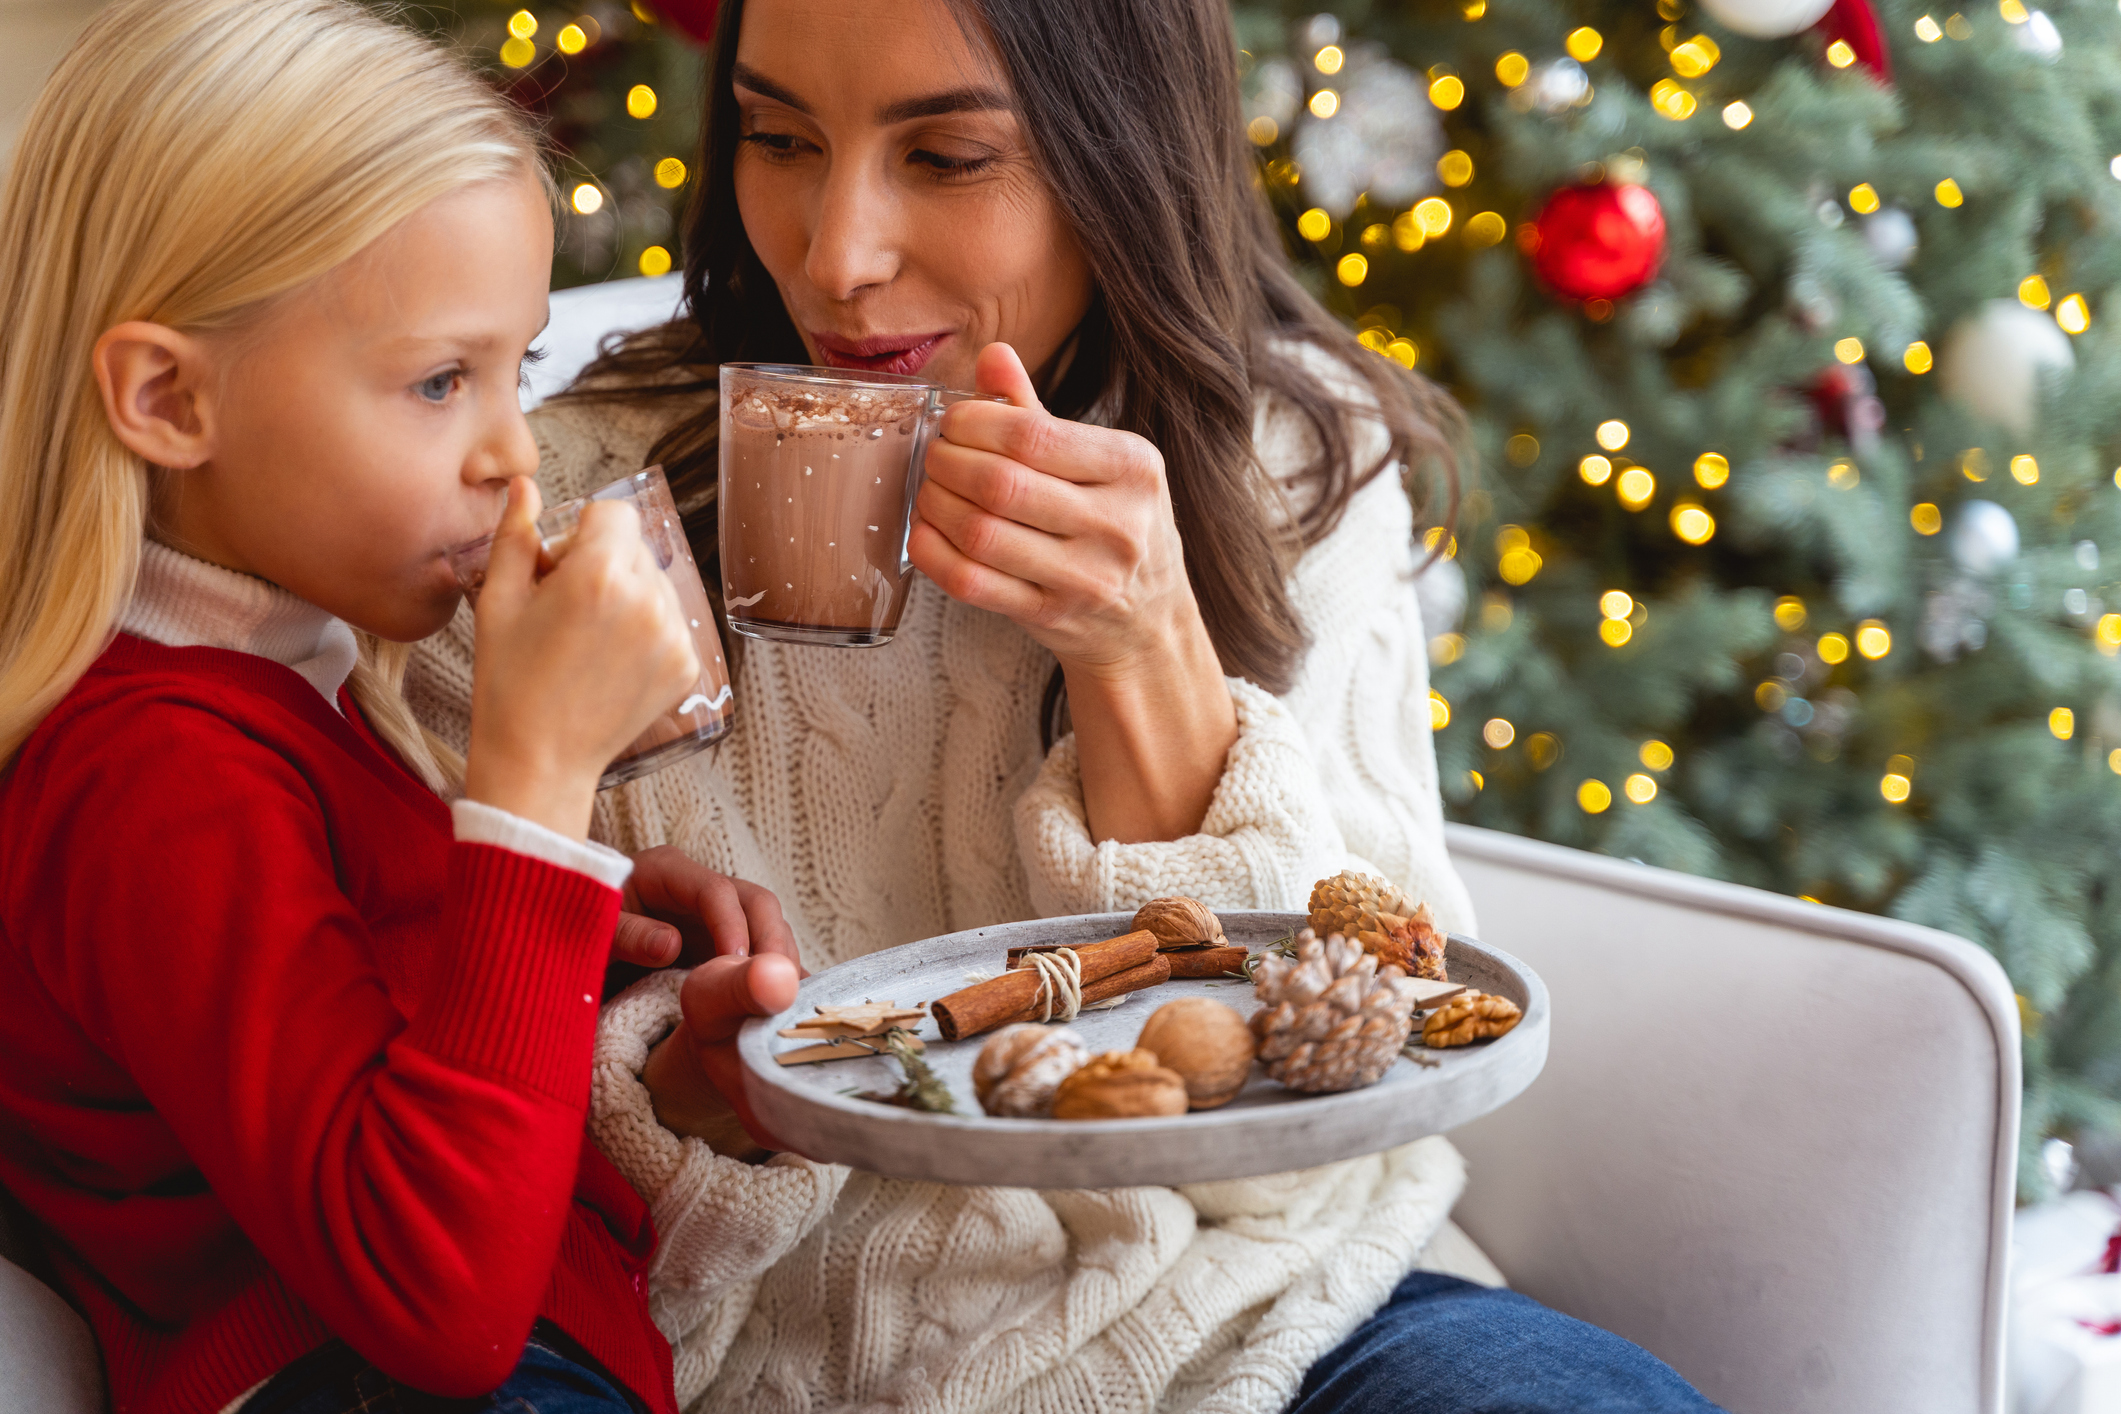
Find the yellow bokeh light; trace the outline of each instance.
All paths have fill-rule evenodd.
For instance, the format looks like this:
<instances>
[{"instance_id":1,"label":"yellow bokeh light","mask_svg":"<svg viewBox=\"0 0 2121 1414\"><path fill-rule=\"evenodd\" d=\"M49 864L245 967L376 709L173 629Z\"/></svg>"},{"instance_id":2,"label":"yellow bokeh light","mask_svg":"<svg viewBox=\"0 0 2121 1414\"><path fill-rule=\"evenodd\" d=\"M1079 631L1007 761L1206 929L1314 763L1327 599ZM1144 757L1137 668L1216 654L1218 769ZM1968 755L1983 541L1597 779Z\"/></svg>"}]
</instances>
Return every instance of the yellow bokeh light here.
<instances>
[{"instance_id":1,"label":"yellow bokeh light","mask_svg":"<svg viewBox=\"0 0 2121 1414\"><path fill-rule=\"evenodd\" d=\"M570 23L562 28L555 37L555 47L564 54L571 55L579 53L588 45L588 35L578 24Z\"/></svg>"},{"instance_id":2,"label":"yellow bokeh light","mask_svg":"<svg viewBox=\"0 0 2121 1414\"><path fill-rule=\"evenodd\" d=\"M1707 543L1714 536L1716 524L1712 516L1704 507L1691 503L1682 503L1674 507L1670 517L1670 525L1675 535L1687 544L1697 546Z\"/></svg>"},{"instance_id":3,"label":"yellow bokeh light","mask_svg":"<svg viewBox=\"0 0 2121 1414\"><path fill-rule=\"evenodd\" d=\"M1524 82L1529 73L1530 64L1524 55L1515 51L1506 51L1496 61L1494 69L1497 79L1507 87L1515 88Z\"/></svg>"},{"instance_id":4,"label":"yellow bokeh light","mask_svg":"<svg viewBox=\"0 0 2121 1414\"><path fill-rule=\"evenodd\" d=\"M2018 454L2011 459L2010 470L2013 479L2022 485L2033 485L2038 483L2040 476L2040 470L2036 459L2029 454Z\"/></svg>"},{"instance_id":5,"label":"yellow bokeh light","mask_svg":"<svg viewBox=\"0 0 2121 1414\"><path fill-rule=\"evenodd\" d=\"M2057 739L2066 741L2071 739L2074 733L2074 712L2068 707L2056 707L2050 713L2048 719L2049 730Z\"/></svg>"},{"instance_id":6,"label":"yellow bokeh light","mask_svg":"<svg viewBox=\"0 0 2121 1414\"><path fill-rule=\"evenodd\" d=\"M2015 25L2025 23L2029 17L2029 12L2021 0L1999 0L1999 13L2007 22Z\"/></svg>"},{"instance_id":7,"label":"yellow bokeh light","mask_svg":"<svg viewBox=\"0 0 2121 1414\"><path fill-rule=\"evenodd\" d=\"M1307 240L1322 241L1330 235L1333 225L1332 217L1324 209L1315 207L1303 212L1298 218L1297 227L1299 234Z\"/></svg>"},{"instance_id":8,"label":"yellow bokeh light","mask_svg":"<svg viewBox=\"0 0 2121 1414\"><path fill-rule=\"evenodd\" d=\"M1971 481L1978 483L1986 480L1990 472L1990 461L1984 449L1977 447L1967 449L1960 458L1961 472Z\"/></svg>"},{"instance_id":9,"label":"yellow bokeh light","mask_svg":"<svg viewBox=\"0 0 2121 1414\"><path fill-rule=\"evenodd\" d=\"M1777 626L1786 632L1795 632L1807 622L1808 612L1804 603L1799 597L1786 595L1777 599L1773 607L1773 619Z\"/></svg>"},{"instance_id":10,"label":"yellow bokeh light","mask_svg":"<svg viewBox=\"0 0 2121 1414\"><path fill-rule=\"evenodd\" d=\"M1861 340L1852 336L1842 338L1835 343L1834 352L1837 359L1844 364L1853 365L1862 361L1866 353Z\"/></svg>"},{"instance_id":11,"label":"yellow bokeh light","mask_svg":"<svg viewBox=\"0 0 2121 1414\"><path fill-rule=\"evenodd\" d=\"M2050 305L2051 295L2044 278L2036 273L2027 276L2021 280L2017 288L2017 296L2021 303L2032 309L2043 310Z\"/></svg>"},{"instance_id":12,"label":"yellow bokeh light","mask_svg":"<svg viewBox=\"0 0 2121 1414\"><path fill-rule=\"evenodd\" d=\"M1570 57L1581 63L1587 63L1596 58L1602 48L1603 40L1598 31L1588 26L1573 29L1565 39L1564 46Z\"/></svg>"},{"instance_id":13,"label":"yellow bokeh light","mask_svg":"<svg viewBox=\"0 0 2121 1414\"><path fill-rule=\"evenodd\" d=\"M1942 515L1939 507L1933 503L1923 502L1912 507L1910 513L1910 522L1913 529L1920 535L1929 536L1937 534L1942 529Z\"/></svg>"},{"instance_id":14,"label":"yellow bokeh light","mask_svg":"<svg viewBox=\"0 0 2121 1414\"><path fill-rule=\"evenodd\" d=\"M1429 88L1429 97L1432 104L1440 110L1449 111L1454 110L1462 104L1466 92L1464 82L1455 75L1446 74L1432 79Z\"/></svg>"},{"instance_id":15,"label":"yellow bokeh light","mask_svg":"<svg viewBox=\"0 0 2121 1414\"><path fill-rule=\"evenodd\" d=\"M1911 782L1909 777L1899 773L1889 772L1882 777L1880 783L1880 792L1884 799L1891 803L1897 804L1904 803L1911 795Z\"/></svg>"},{"instance_id":16,"label":"yellow bokeh light","mask_svg":"<svg viewBox=\"0 0 2121 1414\"><path fill-rule=\"evenodd\" d=\"M1447 700L1432 689L1430 695L1432 730L1441 731L1447 727L1451 719L1451 708Z\"/></svg>"},{"instance_id":17,"label":"yellow bokeh light","mask_svg":"<svg viewBox=\"0 0 2121 1414\"><path fill-rule=\"evenodd\" d=\"M675 189L685 184L688 174L685 162L675 157L667 157L657 162L653 170L654 179L659 187L666 189Z\"/></svg>"},{"instance_id":18,"label":"yellow bokeh light","mask_svg":"<svg viewBox=\"0 0 2121 1414\"><path fill-rule=\"evenodd\" d=\"M1816 650L1822 661L1830 665L1838 665L1848 658L1851 646L1847 637L1838 633L1828 633L1819 639Z\"/></svg>"},{"instance_id":19,"label":"yellow bokeh light","mask_svg":"<svg viewBox=\"0 0 2121 1414\"><path fill-rule=\"evenodd\" d=\"M1600 638L1609 646L1618 648L1629 642L1633 633L1633 626L1625 619L1605 619L1600 622L1598 630Z\"/></svg>"},{"instance_id":20,"label":"yellow bokeh light","mask_svg":"<svg viewBox=\"0 0 2121 1414\"><path fill-rule=\"evenodd\" d=\"M1449 534L1445 528L1440 526L1433 526L1424 532L1422 538L1423 550L1434 553L1441 544L1443 558L1454 558L1458 551L1458 542L1456 536Z\"/></svg>"},{"instance_id":21,"label":"yellow bokeh light","mask_svg":"<svg viewBox=\"0 0 2121 1414\"><path fill-rule=\"evenodd\" d=\"M1345 53L1338 45L1327 45L1318 50L1313 61L1315 67L1321 74L1330 75L1338 74L1345 62Z\"/></svg>"},{"instance_id":22,"label":"yellow bokeh light","mask_svg":"<svg viewBox=\"0 0 2121 1414\"><path fill-rule=\"evenodd\" d=\"M1540 450L1540 444L1536 436L1528 432L1520 432L1511 436L1505 444L1505 455L1512 465L1522 467L1530 466L1536 461Z\"/></svg>"},{"instance_id":23,"label":"yellow bokeh light","mask_svg":"<svg viewBox=\"0 0 2121 1414\"><path fill-rule=\"evenodd\" d=\"M1733 101L1725 106L1722 112L1722 118L1727 127L1737 131L1746 127L1753 121L1754 113L1748 104L1742 101Z\"/></svg>"},{"instance_id":24,"label":"yellow bokeh light","mask_svg":"<svg viewBox=\"0 0 2121 1414\"><path fill-rule=\"evenodd\" d=\"M1579 463L1579 476L1587 485L1602 486L1613 474L1613 464L1606 456L1593 454L1583 457ZM2116 484L2121 487L2121 469L2116 470Z\"/></svg>"},{"instance_id":25,"label":"yellow bokeh light","mask_svg":"<svg viewBox=\"0 0 2121 1414\"><path fill-rule=\"evenodd\" d=\"M1833 67L1845 69L1855 62L1856 55L1854 49L1844 40L1836 39L1829 44L1826 51L1826 59Z\"/></svg>"},{"instance_id":26,"label":"yellow bokeh light","mask_svg":"<svg viewBox=\"0 0 2121 1414\"><path fill-rule=\"evenodd\" d=\"M1860 483L1860 472L1854 463L1846 459L1838 459L1830 465L1828 471L1828 480L1830 485L1839 490L1851 490Z\"/></svg>"},{"instance_id":27,"label":"yellow bokeh light","mask_svg":"<svg viewBox=\"0 0 2121 1414\"><path fill-rule=\"evenodd\" d=\"M651 245L642 252L638 262L639 273L643 276L651 278L667 275L673 267L672 256L668 249L659 245Z\"/></svg>"},{"instance_id":28,"label":"yellow bokeh light","mask_svg":"<svg viewBox=\"0 0 2121 1414\"><path fill-rule=\"evenodd\" d=\"M1650 739L1643 743L1639 752L1639 759L1644 766L1653 771L1662 771L1668 769L1673 763L1675 756L1671 747L1666 743L1657 739Z\"/></svg>"},{"instance_id":29,"label":"yellow bokeh light","mask_svg":"<svg viewBox=\"0 0 2121 1414\"><path fill-rule=\"evenodd\" d=\"M1477 21L1485 15L1487 8L1487 0L1462 0L1460 7L1463 18L1468 22Z\"/></svg>"},{"instance_id":30,"label":"yellow bokeh light","mask_svg":"<svg viewBox=\"0 0 2121 1414\"><path fill-rule=\"evenodd\" d=\"M1450 205L1442 198L1428 197L1417 203L1410 212L1416 223L1427 238L1433 239L1446 233L1451 226L1453 215Z\"/></svg>"},{"instance_id":31,"label":"yellow bokeh light","mask_svg":"<svg viewBox=\"0 0 2121 1414\"><path fill-rule=\"evenodd\" d=\"M1675 71L1683 77L1690 78L1698 77L1713 68L1720 58L1720 50L1713 40L1704 34L1677 44L1670 52L1670 60Z\"/></svg>"},{"instance_id":32,"label":"yellow bokeh light","mask_svg":"<svg viewBox=\"0 0 2121 1414\"><path fill-rule=\"evenodd\" d=\"M1600 596L1599 605L1602 616L1607 619L1627 619L1633 612L1635 605L1633 597L1625 591L1615 589L1606 591Z\"/></svg>"},{"instance_id":33,"label":"yellow bokeh light","mask_svg":"<svg viewBox=\"0 0 2121 1414\"><path fill-rule=\"evenodd\" d=\"M1409 369L1414 368L1418 361L1418 346L1412 341L1403 337L1395 339L1388 343L1384 351L1385 355Z\"/></svg>"},{"instance_id":34,"label":"yellow bokeh light","mask_svg":"<svg viewBox=\"0 0 2121 1414\"><path fill-rule=\"evenodd\" d=\"M512 36L500 46L499 57L502 63L509 68L520 69L529 65L536 56L536 47L530 40Z\"/></svg>"},{"instance_id":35,"label":"yellow bokeh light","mask_svg":"<svg viewBox=\"0 0 2121 1414\"><path fill-rule=\"evenodd\" d=\"M1714 452L1704 452L1695 459L1693 473L1698 485L1705 489L1718 489L1728 482L1730 472L1729 461L1724 455Z\"/></svg>"},{"instance_id":36,"label":"yellow bokeh light","mask_svg":"<svg viewBox=\"0 0 2121 1414\"><path fill-rule=\"evenodd\" d=\"M507 21L507 32L515 38L528 40L535 36L539 27L537 18L527 8L513 13Z\"/></svg>"},{"instance_id":37,"label":"yellow bokeh light","mask_svg":"<svg viewBox=\"0 0 2121 1414\"><path fill-rule=\"evenodd\" d=\"M1468 242L1476 246L1490 246L1500 243L1507 233L1507 222L1498 212L1484 211L1469 218L1465 226L1465 236Z\"/></svg>"},{"instance_id":38,"label":"yellow bokeh light","mask_svg":"<svg viewBox=\"0 0 2121 1414\"><path fill-rule=\"evenodd\" d=\"M2100 617L2095 626L2095 636L2102 650L2110 654L2121 648L2121 613L2108 613Z\"/></svg>"},{"instance_id":39,"label":"yellow bokeh light","mask_svg":"<svg viewBox=\"0 0 2121 1414\"><path fill-rule=\"evenodd\" d=\"M625 107L629 116L639 120L644 120L654 115L658 107L658 98L653 89L646 84L637 84L628 90L625 99Z\"/></svg>"},{"instance_id":40,"label":"yellow bokeh light","mask_svg":"<svg viewBox=\"0 0 2121 1414\"><path fill-rule=\"evenodd\" d=\"M1440 179L1449 187L1462 187L1472 180L1474 173L1474 164L1469 155L1461 150L1454 149L1446 152L1438 161L1436 167Z\"/></svg>"},{"instance_id":41,"label":"yellow bokeh light","mask_svg":"<svg viewBox=\"0 0 2121 1414\"><path fill-rule=\"evenodd\" d=\"M1456 633L1447 633L1436 636L1429 641L1429 655L1432 662L1437 665L1447 665L1456 661L1462 656L1465 643L1464 636Z\"/></svg>"},{"instance_id":42,"label":"yellow bokeh light","mask_svg":"<svg viewBox=\"0 0 2121 1414\"><path fill-rule=\"evenodd\" d=\"M1918 375L1925 374L1932 369L1934 361L1932 351L1925 341L1915 341L1907 346L1903 353L1903 364L1910 373Z\"/></svg>"},{"instance_id":43,"label":"yellow bokeh light","mask_svg":"<svg viewBox=\"0 0 2121 1414\"><path fill-rule=\"evenodd\" d=\"M575 212L585 216L593 215L601 209L604 203L604 194L596 185L587 182L576 185L571 194L570 203Z\"/></svg>"},{"instance_id":44,"label":"yellow bokeh light","mask_svg":"<svg viewBox=\"0 0 2121 1414\"><path fill-rule=\"evenodd\" d=\"M1484 777L1478 770L1469 770L1466 778L1476 792L1484 788Z\"/></svg>"},{"instance_id":45,"label":"yellow bokeh light","mask_svg":"<svg viewBox=\"0 0 2121 1414\"><path fill-rule=\"evenodd\" d=\"M1482 729L1482 738L1489 747L1499 750L1508 747L1514 740L1516 735L1514 725L1505 718L1497 717L1487 720Z\"/></svg>"},{"instance_id":46,"label":"yellow bokeh light","mask_svg":"<svg viewBox=\"0 0 2121 1414\"><path fill-rule=\"evenodd\" d=\"M1635 773L1626 777L1623 788L1626 797L1635 804L1647 804L1655 798L1658 792L1657 782L1647 774Z\"/></svg>"},{"instance_id":47,"label":"yellow bokeh light","mask_svg":"<svg viewBox=\"0 0 2121 1414\"><path fill-rule=\"evenodd\" d=\"M1630 439L1630 430L1626 422L1616 419L1609 419L1598 424L1594 435L1599 445L1607 451L1613 452L1625 449Z\"/></svg>"},{"instance_id":48,"label":"yellow bokeh light","mask_svg":"<svg viewBox=\"0 0 2121 1414\"><path fill-rule=\"evenodd\" d=\"M1858 625L1855 636L1855 645L1858 652L1867 659L1875 660L1885 658L1891 651L1892 639L1889 629L1881 620L1867 619Z\"/></svg>"},{"instance_id":49,"label":"yellow bokeh light","mask_svg":"<svg viewBox=\"0 0 2121 1414\"><path fill-rule=\"evenodd\" d=\"M1393 220L1391 227L1394 244L1400 251L1410 253L1420 249L1428 239L1411 211L1402 213Z\"/></svg>"},{"instance_id":50,"label":"yellow bokeh light","mask_svg":"<svg viewBox=\"0 0 2121 1414\"><path fill-rule=\"evenodd\" d=\"M1336 91L1330 88L1322 88L1312 95L1308 105L1309 110L1314 117L1323 120L1331 119L1337 112L1340 102L1339 96Z\"/></svg>"},{"instance_id":51,"label":"yellow bokeh light","mask_svg":"<svg viewBox=\"0 0 2121 1414\"><path fill-rule=\"evenodd\" d=\"M1631 467L1619 475L1616 488L1618 498L1627 509L1638 510L1649 503L1655 492L1655 477L1644 467Z\"/></svg>"},{"instance_id":52,"label":"yellow bokeh light","mask_svg":"<svg viewBox=\"0 0 2121 1414\"><path fill-rule=\"evenodd\" d=\"M1923 14L1914 24L1913 28L1918 39L1925 43L1935 43L1943 37L1943 30L1931 15Z\"/></svg>"},{"instance_id":53,"label":"yellow bokeh light","mask_svg":"<svg viewBox=\"0 0 2121 1414\"><path fill-rule=\"evenodd\" d=\"M1769 713L1779 712L1788 699L1788 691L1779 681L1767 680L1757 685L1754 694L1756 705L1761 711Z\"/></svg>"},{"instance_id":54,"label":"yellow bokeh light","mask_svg":"<svg viewBox=\"0 0 2121 1414\"><path fill-rule=\"evenodd\" d=\"M1360 240L1367 249L1378 249L1390 243L1390 229L1382 223L1373 223L1366 226L1361 233Z\"/></svg>"},{"instance_id":55,"label":"yellow bokeh light","mask_svg":"<svg viewBox=\"0 0 2121 1414\"><path fill-rule=\"evenodd\" d=\"M1879 210L1880 199L1874 187L1868 183L1862 183L1851 189L1848 198L1849 207L1859 214L1869 214Z\"/></svg>"},{"instance_id":56,"label":"yellow bokeh light","mask_svg":"<svg viewBox=\"0 0 2121 1414\"><path fill-rule=\"evenodd\" d=\"M1944 23L1945 33L1956 41L1964 41L1972 37L1972 27L1962 13L1954 12Z\"/></svg>"},{"instance_id":57,"label":"yellow bokeh light","mask_svg":"<svg viewBox=\"0 0 2121 1414\"><path fill-rule=\"evenodd\" d=\"M1498 571L1504 580L1514 586L1520 586L1528 582L1537 574L1543 563L1542 558L1534 551L1528 548L1514 548L1499 556Z\"/></svg>"},{"instance_id":58,"label":"yellow bokeh light","mask_svg":"<svg viewBox=\"0 0 2121 1414\"><path fill-rule=\"evenodd\" d=\"M1948 208L1957 208L1963 203L1964 197L1962 190L1953 178L1946 178L1937 183L1934 189L1935 200L1942 206Z\"/></svg>"},{"instance_id":59,"label":"yellow bokeh light","mask_svg":"<svg viewBox=\"0 0 2121 1414\"><path fill-rule=\"evenodd\" d=\"M1601 781L1594 779L1587 779L1579 785L1576 795L1578 804L1586 813L1595 814L1601 813L1612 805L1613 796L1610 788Z\"/></svg>"},{"instance_id":60,"label":"yellow bokeh light","mask_svg":"<svg viewBox=\"0 0 2121 1414\"><path fill-rule=\"evenodd\" d=\"M2056 307L2055 318L2058 325L2066 332L2074 335L2084 333L2090 322L2089 306L2082 294L2072 293L2064 298Z\"/></svg>"},{"instance_id":61,"label":"yellow bokeh light","mask_svg":"<svg viewBox=\"0 0 2121 1414\"><path fill-rule=\"evenodd\" d=\"M1368 274L1368 259L1360 253L1350 253L1340 258L1335 267L1337 277L1343 285L1352 287L1361 285Z\"/></svg>"},{"instance_id":62,"label":"yellow bokeh light","mask_svg":"<svg viewBox=\"0 0 2121 1414\"><path fill-rule=\"evenodd\" d=\"M1277 120L1269 115L1260 115L1249 122L1246 128L1247 136L1255 145L1263 147L1271 145L1278 140L1280 130Z\"/></svg>"},{"instance_id":63,"label":"yellow bokeh light","mask_svg":"<svg viewBox=\"0 0 2121 1414\"><path fill-rule=\"evenodd\" d=\"M1663 116L1674 121L1685 120L1696 111L1697 101L1693 95L1670 78L1659 80L1650 88L1649 97L1653 108Z\"/></svg>"}]
</instances>

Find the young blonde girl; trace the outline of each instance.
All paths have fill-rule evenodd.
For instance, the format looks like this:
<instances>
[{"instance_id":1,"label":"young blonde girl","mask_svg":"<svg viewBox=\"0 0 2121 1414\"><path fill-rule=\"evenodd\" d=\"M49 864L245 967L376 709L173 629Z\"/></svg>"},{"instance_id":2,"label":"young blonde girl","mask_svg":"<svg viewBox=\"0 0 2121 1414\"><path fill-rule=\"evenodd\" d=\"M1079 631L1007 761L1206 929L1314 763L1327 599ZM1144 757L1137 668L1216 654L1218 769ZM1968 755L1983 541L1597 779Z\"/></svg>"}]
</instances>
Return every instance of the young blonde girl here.
<instances>
[{"instance_id":1,"label":"young blonde girl","mask_svg":"<svg viewBox=\"0 0 2121 1414\"><path fill-rule=\"evenodd\" d=\"M516 404L521 361L545 321L551 205L535 142L508 106L427 43L344 0L126 0L104 11L52 79L26 126L0 209L0 851L0 1185L38 1221L54 1276L95 1327L118 1411L342 1411L414 1391L542 1411L672 1409L669 1352L647 1317L643 1277L654 1240L645 1205L582 1137L592 1034L628 877L647 902L684 893L727 952L787 947L770 905L665 853L640 865L584 841L598 773L696 671L690 635L627 509L593 506L567 558L537 577L535 450ZM420 731L397 694L404 646L446 623L459 599L443 551L502 521L479 613L474 724L462 762ZM793 965L767 956L743 964L767 1004L785 1004ZM633 956L667 962L678 930L650 927Z\"/></svg>"}]
</instances>

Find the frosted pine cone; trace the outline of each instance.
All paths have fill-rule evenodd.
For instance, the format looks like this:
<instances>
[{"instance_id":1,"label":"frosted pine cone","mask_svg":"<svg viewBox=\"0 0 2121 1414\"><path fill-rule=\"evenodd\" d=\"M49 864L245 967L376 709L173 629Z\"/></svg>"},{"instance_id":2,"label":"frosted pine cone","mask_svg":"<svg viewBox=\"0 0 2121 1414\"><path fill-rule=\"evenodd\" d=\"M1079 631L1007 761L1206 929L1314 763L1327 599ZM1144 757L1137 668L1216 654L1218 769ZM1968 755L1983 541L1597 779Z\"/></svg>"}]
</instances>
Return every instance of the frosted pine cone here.
<instances>
[{"instance_id":1,"label":"frosted pine cone","mask_svg":"<svg viewBox=\"0 0 2121 1414\"><path fill-rule=\"evenodd\" d=\"M1390 881L1348 870L1315 884L1309 900L1309 924L1322 937L1338 933L1357 941L1365 950L1377 955L1381 963L1398 966L1411 976L1445 981L1444 940L1426 903L1417 903Z\"/></svg>"},{"instance_id":2,"label":"frosted pine cone","mask_svg":"<svg viewBox=\"0 0 2121 1414\"><path fill-rule=\"evenodd\" d=\"M1259 1058L1270 1077L1293 1090L1315 1093L1345 1091L1376 1083L1390 1067L1408 1039L1415 999L1404 973L1338 933L1322 941L1308 928L1297 936L1297 958L1267 957L1257 967L1255 992L1262 1004L1249 1023L1259 1041Z\"/></svg>"}]
</instances>

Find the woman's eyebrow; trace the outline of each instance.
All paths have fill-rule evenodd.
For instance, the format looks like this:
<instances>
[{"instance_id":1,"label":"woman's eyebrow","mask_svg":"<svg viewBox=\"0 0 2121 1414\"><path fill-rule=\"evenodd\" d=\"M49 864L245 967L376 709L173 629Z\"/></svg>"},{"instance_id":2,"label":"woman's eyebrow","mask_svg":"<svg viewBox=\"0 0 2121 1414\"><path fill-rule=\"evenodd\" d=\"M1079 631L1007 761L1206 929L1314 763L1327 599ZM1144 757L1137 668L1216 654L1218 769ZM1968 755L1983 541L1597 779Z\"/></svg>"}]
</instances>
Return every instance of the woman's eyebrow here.
<instances>
[{"instance_id":1,"label":"woman's eyebrow","mask_svg":"<svg viewBox=\"0 0 2121 1414\"><path fill-rule=\"evenodd\" d=\"M732 76L734 83L806 115L813 113L810 106L788 89L776 83L743 63L739 62L734 65Z\"/></svg>"},{"instance_id":2,"label":"woman's eyebrow","mask_svg":"<svg viewBox=\"0 0 2121 1414\"><path fill-rule=\"evenodd\" d=\"M879 111L878 122L887 125L922 118L958 113L1009 110L1012 106L1006 94L993 88L966 87L895 101ZM791 90L740 62L733 67L732 78L735 84L806 115L814 110Z\"/></svg>"}]
</instances>

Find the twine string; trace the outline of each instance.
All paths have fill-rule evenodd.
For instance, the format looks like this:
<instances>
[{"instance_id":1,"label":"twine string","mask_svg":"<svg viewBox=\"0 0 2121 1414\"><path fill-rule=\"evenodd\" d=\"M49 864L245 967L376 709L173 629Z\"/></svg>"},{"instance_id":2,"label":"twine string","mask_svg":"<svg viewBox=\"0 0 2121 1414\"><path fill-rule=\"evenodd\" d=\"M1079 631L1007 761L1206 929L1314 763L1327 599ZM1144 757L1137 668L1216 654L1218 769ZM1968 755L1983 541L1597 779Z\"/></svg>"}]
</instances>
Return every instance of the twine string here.
<instances>
[{"instance_id":1,"label":"twine string","mask_svg":"<svg viewBox=\"0 0 2121 1414\"><path fill-rule=\"evenodd\" d=\"M1072 1021L1082 1008L1082 968L1080 955L1071 947L1051 952L1032 952L1024 955L1040 976L1039 988L1034 1000L1042 1009L1041 1022Z\"/></svg>"}]
</instances>

